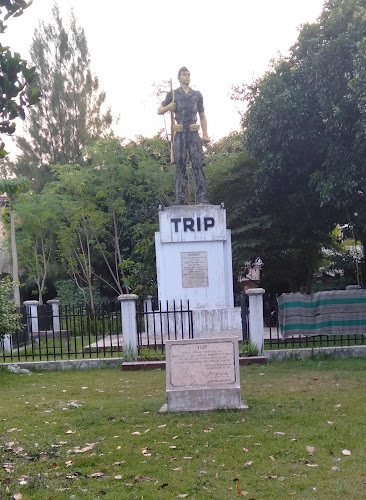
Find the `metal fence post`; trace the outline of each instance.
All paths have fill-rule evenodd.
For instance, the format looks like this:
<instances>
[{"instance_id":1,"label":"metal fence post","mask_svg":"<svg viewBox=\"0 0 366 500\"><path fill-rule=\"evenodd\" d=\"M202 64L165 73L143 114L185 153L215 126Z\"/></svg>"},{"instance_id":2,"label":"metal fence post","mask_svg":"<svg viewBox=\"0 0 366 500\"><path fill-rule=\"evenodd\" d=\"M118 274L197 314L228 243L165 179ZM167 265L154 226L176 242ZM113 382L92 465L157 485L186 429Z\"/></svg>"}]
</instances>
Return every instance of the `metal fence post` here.
<instances>
[{"instance_id":1,"label":"metal fence post","mask_svg":"<svg viewBox=\"0 0 366 500\"><path fill-rule=\"evenodd\" d=\"M123 341L124 357L124 361L136 361L138 356L137 339L137 331L136 308L136 303L138 296L134 294L119 295L118 300L121 304L121 321Z\"/></svg>"},{"instance_id":2,"label":"metal fence post","mask_svg":"<svg viewBox=\"0 0 366 500\"><path fill-rule=\"evenodd\" d=\"M255 289L250 289L246 292L249 298L249 329L250 339L253 344L257 347L260 353L262 353L264 345L264 333L263 310L263 295L266 291L262 288L253 288Z\"/></svg>"},{"instance_id":3,"label":"metal fence post","mask_svg":"<svg viewBox=\"0 0 366 500\"><path fill-rule=\"evenodd\" d=\"M38 321L38 309L39 301L35 300L30 300L23 303L26 307L28 328L31 333L37 333L39 332Z\"/></svg>"},{"instance_id":4,"label":"metal fence post","mask_svg":"<svg viewBox=\"0 0 366 500\"><path fill-rule=\"evenodd\" d=\"M61 328L60 327L60 317L59 308L60 300L56 299L52 299L47 301L47 304L50 304L52 307L52 319L53 331L56 332L60 332Z\"/></svg>"}]
</instances>

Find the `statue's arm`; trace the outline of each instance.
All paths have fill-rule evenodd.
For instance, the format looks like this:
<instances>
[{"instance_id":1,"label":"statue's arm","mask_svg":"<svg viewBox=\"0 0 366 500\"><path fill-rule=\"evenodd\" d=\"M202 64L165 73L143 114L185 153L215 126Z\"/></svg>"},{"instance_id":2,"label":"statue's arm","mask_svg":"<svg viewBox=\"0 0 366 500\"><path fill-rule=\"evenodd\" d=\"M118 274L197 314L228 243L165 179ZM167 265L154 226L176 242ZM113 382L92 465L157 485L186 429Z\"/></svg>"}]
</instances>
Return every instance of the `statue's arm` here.
<instances>
[{"instance_id":1,"label":"statue's arm","mask_svg":"<svg viewBox=\"0 0 366 500\"><path fill-rule=\"evenodd\" d=\"M207 129L207 120L204 111L200 112L199 111L199 116L203 135L202 140L205 142L209 142L210 140L208 136Z\"/></svg>"},{"instance_id":2,"label":"statue's arm","mask_svg":"<svg viewBox=\"0 0 366 500\"><path fill-rule=\"evenodd\" d=\"M176 110L176 105L173 101L173 95L171 91L169 91L165 99L162 103L158 109L158 115L162 115L166 113L168 111L172 112Z\"/></svg>"},{"instance_id":3,"label":"statue's arm","mask_svg":"<svg viewBox=\"0 0 366 500\"><path fill-rule=\"evenodd\" d=\"M174 102L170 102L169 104L165 106L161 105L160 106L158 109L158 115L162 115L166 113L168 111L175 111L176 107L176 105Z\"/></svg>"}]
</instances>

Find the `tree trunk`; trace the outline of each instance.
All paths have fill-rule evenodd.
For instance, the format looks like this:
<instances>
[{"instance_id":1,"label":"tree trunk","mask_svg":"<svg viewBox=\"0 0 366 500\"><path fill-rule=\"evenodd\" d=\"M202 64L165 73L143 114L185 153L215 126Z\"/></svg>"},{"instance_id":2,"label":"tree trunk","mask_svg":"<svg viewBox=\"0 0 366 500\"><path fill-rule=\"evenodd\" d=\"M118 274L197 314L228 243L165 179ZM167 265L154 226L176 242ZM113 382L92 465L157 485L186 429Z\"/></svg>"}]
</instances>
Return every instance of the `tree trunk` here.
<instances>
[{"instance_id":1,"label":"tree trunk","mask_svg":"<svg viewBox=\"0 0 366 500\"><path fill-rule=\"evenodd\" d=\"M10 226L11 242L12 264L12 273L14 285L14 301L16 306L20 308L20 298L19 281L18 260L16 244L15 231L15 215L12 209L9 209L10 215Z\"/></svg>"}]
</instances>

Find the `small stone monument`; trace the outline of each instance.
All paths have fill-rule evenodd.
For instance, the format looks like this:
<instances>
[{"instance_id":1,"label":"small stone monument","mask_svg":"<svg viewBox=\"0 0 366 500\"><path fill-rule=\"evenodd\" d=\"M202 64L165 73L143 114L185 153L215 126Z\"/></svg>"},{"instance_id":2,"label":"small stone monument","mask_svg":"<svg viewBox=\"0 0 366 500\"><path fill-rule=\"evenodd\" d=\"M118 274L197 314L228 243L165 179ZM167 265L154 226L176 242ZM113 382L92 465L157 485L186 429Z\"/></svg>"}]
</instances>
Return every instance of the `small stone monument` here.
<instances>
[{"instance_id":1,"label":"small stone monument","mask_svg":"<svg viewBox=\"0 0 366 500\"><path fill-rule=\"evenodd\" d=\"M193 411L221 409L243 409L249 407L241 402L238 345L237 338L217 338L166 341L166 403L159 411Z\"/></svg>"}]
</instances>

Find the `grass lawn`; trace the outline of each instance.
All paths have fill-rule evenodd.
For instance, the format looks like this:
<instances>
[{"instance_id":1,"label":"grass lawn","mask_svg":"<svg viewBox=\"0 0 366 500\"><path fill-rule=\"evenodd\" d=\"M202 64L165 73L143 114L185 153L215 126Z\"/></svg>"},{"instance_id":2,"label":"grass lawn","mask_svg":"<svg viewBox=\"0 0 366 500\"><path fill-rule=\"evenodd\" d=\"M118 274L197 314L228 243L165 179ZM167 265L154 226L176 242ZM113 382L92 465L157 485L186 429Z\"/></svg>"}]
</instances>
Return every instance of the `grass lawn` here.
<instances>
[{"instance_id":1,"label":"grass lawn","mask_svg":"<svg viewBox=\"0 0 366 500\"><path fill-rule=\"evenodd\" d=\"M329 360L291 361L241 367L242 398L249 406L249 410L194 413L158 414L159 409L165 401L165 371L123 372L113 369L34 373L30 376L0 371L0 498L47 499L85 498L90 499L172 499L176 498L205 499L231 499L239 497L238 490L244 498L257 500L316 499L342 500L366 498L366 359Z\"/></svg>"}]
</instances>

